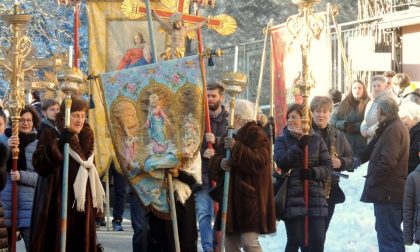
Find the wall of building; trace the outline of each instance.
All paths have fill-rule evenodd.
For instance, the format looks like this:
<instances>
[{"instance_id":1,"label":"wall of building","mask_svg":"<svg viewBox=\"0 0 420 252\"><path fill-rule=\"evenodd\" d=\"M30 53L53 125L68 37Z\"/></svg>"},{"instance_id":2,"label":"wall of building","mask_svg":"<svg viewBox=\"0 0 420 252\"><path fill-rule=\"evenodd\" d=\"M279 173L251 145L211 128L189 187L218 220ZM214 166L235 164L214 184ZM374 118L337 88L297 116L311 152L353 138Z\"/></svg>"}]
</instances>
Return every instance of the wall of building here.
<instances>
[{"instance_id":1,"label":"wall of building","mask_svg":"<svg viewBox=\"0 0 420 252\"><path fill-rule=\"evenodd\" d=\"M416 24L418 25L414 25L403 27L402 32L403 36L402 37L403 46L402 53L402 58L403 62L402 67L403 72L408 74L411 77L412 81L420 82L420 52L419 48L420 34L420 24Z\"/></svg>"}]
</instances>

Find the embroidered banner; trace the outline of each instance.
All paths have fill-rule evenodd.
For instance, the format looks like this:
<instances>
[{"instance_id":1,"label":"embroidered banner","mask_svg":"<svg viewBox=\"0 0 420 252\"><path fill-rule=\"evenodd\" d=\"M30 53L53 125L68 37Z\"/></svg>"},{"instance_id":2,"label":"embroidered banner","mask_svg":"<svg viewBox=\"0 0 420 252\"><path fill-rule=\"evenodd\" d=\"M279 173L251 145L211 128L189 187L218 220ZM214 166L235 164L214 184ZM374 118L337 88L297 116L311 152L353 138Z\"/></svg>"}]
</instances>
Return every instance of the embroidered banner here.
<instances>
[{"instance_id":1,"label":"embroidered banner","mask_svg":"<svg viewBox=\"0 0 420 252\"><path fill-rule=\"evenodd\" d=\"M150 63L151 56L149 42L150 42L146 18L130 19L125 16L121 10L122 0L109 0L105 1L89 0L87 2L89 49L89 72L97 74L146 64ZM115 155L111 142L111 137L106 122L105 111L103 105L104 98L101 97L99 84L92 80L90 89L94 103L94 108L89 110L89 122L94 132L95 138L95 161L99 174L102 176L109 167L112 160L117 161ZM155 36L157 53L165 51L165 38L163 34L159 36ZM158 35L159 24L154 22L154 32ZM152 7L157 8L160 3L152 2ZM118 171L120 171L118 162L114 162Z\"/></svg>"},{"instance_id":2,"label":"embroidered banner","mask_svg":"<svg viewBox=\"0 0 420 252\"><path fill-rule=\"evenodd\" d=\"M167 189L164 185L164 171L168 168L172 168L176 166L184 167L187 160L194 160L198 155L202 137L204 120L203 115L203 88L202 77L198 56L192 56L184 58L168 61L101 74L100 78L109 128L114 148L119 162L139 196L145 206L156 213L165 214L170 213L167 198Z\"/></svg>"}]
</instances>

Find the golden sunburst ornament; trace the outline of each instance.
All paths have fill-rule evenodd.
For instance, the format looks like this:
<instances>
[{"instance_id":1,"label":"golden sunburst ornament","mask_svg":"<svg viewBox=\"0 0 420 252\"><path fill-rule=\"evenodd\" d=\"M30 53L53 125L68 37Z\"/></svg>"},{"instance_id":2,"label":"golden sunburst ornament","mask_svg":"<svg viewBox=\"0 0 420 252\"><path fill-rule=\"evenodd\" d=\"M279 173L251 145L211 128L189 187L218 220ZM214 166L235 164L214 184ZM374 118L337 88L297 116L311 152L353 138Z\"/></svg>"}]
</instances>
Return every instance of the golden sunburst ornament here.
<instances>
[{"instance_id":1,"label":"golden sunburst ornament","mask_svg":"<svg viewBox=\"0 0 420 252\"><path fill-rule=\"evenodd\" d=\"M121 5L121 10L124 15L130 19L138 19L143 17L147 15L146 14L137 12L138 7L145 7L144 3L138 0L124 0L122 4Z\"/></svg>"}]
</instances>

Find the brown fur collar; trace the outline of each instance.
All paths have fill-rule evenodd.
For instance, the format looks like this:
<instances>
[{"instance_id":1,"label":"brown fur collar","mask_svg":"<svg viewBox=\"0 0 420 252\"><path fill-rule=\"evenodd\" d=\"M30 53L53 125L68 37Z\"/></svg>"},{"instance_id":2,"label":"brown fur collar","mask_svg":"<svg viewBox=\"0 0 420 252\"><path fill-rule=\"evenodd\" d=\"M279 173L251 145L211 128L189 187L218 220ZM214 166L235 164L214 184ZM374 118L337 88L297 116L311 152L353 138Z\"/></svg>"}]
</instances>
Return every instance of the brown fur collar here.
<instances>
[{"instance_id":1,"label":"brown fur collar","mask_svg":"<svg viewBox=\"0 0 420 252\"><path fill-rule=\"evenodd\" d=\"M90 127L89 124L85 123L84 124L83 128L79 134L75 135L71 138L70 146L83 160L87 160L89 156L93 153L94 147L94 137L93 132Z\"/></svg>"}]
</instances>

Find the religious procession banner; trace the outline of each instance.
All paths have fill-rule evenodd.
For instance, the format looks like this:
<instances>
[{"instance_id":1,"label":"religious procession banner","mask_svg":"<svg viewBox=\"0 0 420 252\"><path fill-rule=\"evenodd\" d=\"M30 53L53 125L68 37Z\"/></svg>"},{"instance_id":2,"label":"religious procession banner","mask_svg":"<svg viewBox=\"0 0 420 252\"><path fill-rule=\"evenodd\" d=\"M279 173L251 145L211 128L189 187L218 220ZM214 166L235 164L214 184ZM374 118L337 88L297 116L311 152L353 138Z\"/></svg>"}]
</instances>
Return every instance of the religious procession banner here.
<instances>
[{"instance_id":1,"label":"religious procession banner","mask_svg":"<svg viewBox=\"0 0 420 252\"><path fill-rule=\"evenodd\" d=\"M167 189L165 181L165 169L177 167L189 169L187 163L196 160L200 160L199 149L202 140L204 120L203 111L203 87L201 69L198 55L184 58L168 61L101 74L100 78L108 122L113 144L118 160L124 171L146 208L161 216L169 213L169 209L167 197ZM180 188L178 187L177 197L182 197ZM201 172L201 162L199 168Z\"/></svg>"},{"instance_id":2,"label":"religious procession banner","mask_svg":"<svg viewBox=\"0 0 420 252\"><path fill-rule=\"evenodd\" d=\"M108 0L104 1L94 0L88 0L87 3L89 55L89 72L97 74L151 63L150 42L147 23L145 16L131 19L124 15L122 11L123 0ZM104 99L101 94L98 81L91 81L90 90L94 102L94 108L89 110L89 122L94 132L95 138L95 158L96 166L100 175L104 174L113 160L118 172L120 170L111 141L111 137L106 120L105 111L103 104ZM163 52L165 49L165 36L158 33L159 26L158 22L154 22L154 33L161 36L155 36L155 45L157 52ZM157 2L151 2L152 8L157 8L160 4Z\"/></svg>"},{"instance_id":3,"label":"religious procession banner","mask_svg":"<svg viewBox=\"0 0 420 252\"><path fill-rule=\"evenodd\" d=\"M276 28L271 30L271 52L270 57L271 73L271 81L274 82L274 103L275 133L276 137L282 135L282 131L286 124L286 118L287 106L285 81L284 70L284 66L283 62L285 50L285 43L284 39L283 34L285 30L280 28Z\"/></svg>"}]
</instances>

